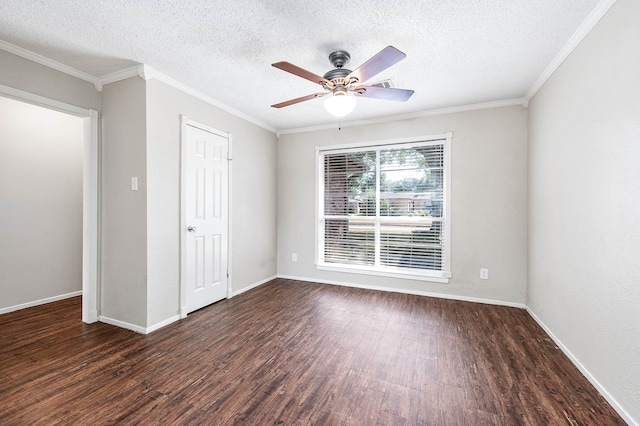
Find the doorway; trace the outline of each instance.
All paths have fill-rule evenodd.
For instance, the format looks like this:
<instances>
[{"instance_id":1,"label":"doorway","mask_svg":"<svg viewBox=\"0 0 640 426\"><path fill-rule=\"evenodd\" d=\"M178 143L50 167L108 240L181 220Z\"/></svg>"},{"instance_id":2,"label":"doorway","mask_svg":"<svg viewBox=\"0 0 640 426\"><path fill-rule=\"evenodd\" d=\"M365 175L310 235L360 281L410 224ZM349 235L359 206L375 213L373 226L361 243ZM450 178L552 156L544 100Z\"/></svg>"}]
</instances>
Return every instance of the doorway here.
<instances>
[{"instance_id":1,"label":"doorway","mask_svg":"<svg viewBox=\"0 0 640 426\"><path fill-rule=\"evenodd\" d=\"M82 168L82 216L81 220L82 228L81 234L82 242L81 256L82 274L82 321L88 323L96 322L98 318L98 275L99 271L98 254L98 160L99 156L98 147L98 115L96 111L78 107L6 86L0 84L0 96L7 99L21 103L34 105L62 113L67 116L79 117L81 125L82 152L81 156ZM25 293L24 297L30 300L17 306L17 309L36 305L60 299L74 294L61 294L50 297L39 298L34 288L34 293ZM14 176L19 180L29 173L29 167L25 164L23 176ZM42 235L42 240L38 244L47 244L46 235ZM48 267L53 268L60 267L54 260ZM44 282L36 282L34 286L46 285ZM25 263L29 265L27 253ZM47 196L46 191L42 197ZM27 220L27 229L29 224Z\"/></svg>"},{"instance_id":2,"label":"doorway","mask_svg":"<svg viewBox=\"0 0 640 426\"><path fill-rule=\"evenodd\" d=\"M182 145L181 226L181 318L189 313L227 297L229 282L228 270L229 254L229 185L230 135L183 117L182 124Z\"/></svg>"}]
</instances>

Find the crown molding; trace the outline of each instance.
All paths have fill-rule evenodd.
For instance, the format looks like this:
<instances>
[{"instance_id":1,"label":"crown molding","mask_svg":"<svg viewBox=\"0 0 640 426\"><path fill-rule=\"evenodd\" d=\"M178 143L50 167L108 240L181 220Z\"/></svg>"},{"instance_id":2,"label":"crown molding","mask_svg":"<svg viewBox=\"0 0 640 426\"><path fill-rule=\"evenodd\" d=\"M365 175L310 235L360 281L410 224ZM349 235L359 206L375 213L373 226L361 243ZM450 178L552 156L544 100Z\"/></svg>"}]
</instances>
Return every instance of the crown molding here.
<instances>
[{"instance_id":1,"label":"crown molding","mask_svg":"<svg viewBox=\"0 0 640 426\"><path fill-rule=\"evenodd\" d=\"M273 133L277 133L277 130L273 127L254 118L219 101L168 76L144 64L145 75L148 73L150 77L162 82L184 93L194 97L215 107L244 120L260 127Z\"/></svg>"},{"instance_id":2,"label":"crown molding","mask_svg":"<svg viewBox=\"0 0 640 426\"><path fill-rule=\"evenodd\" d=\"M172 78L156 70L150 66L145 64L140 64L129 68L100 77L96 83L97 90L101 91L104 85L132 77L138 76L146 81L153 79L160 81L182 92L205 102L215 107L276 134L276 129L250 116L224 104Z\"/></svg>"},{"instance_id":3,"label":"crown molding","mask_svg":"<svg viewBox=\"0 0 640 426\"><path fill-rule=\"evenodd\" d=\"M23 48L12 44L2 40L0 40L0 49L29 60L67 74L85 81L95 84L98 80L98 78L92 75L76 69Z\"/></svg>"},{"instance_id":4,"label":"crown molding","mask_svg":"<svg viewBox=\"0 0 640 426\"><path fill-rule=\"evenodd\" d=\"M526 100L530 100L546 82L586 36L606 13L617 0L601 0L598 4L558 53L530 88L525 95Z\"/></svg>"},{"instance_id":5,"label":"crown molding","mask_svg":"<svg viewBox=\"0 0 640 426\"><path fill-rule=\"evenodd\" d=\"M267 130L273 133L278 132L275 128L231 107L220 102L204 94L157 71L144 63L118 71L99 77L94 76L41 55L10 43L0 40L0 49L72 76L93 84L97 91L101 91L104 85L132 77L138 76L146 81L154 78L172 87L233 115Z\"/></svg>"},{"instance_id":6,"label":"crown molding","mask_svg":"<svg viewBox=\"0 0 640 426\"><path fill-rule=\"evenodd\" d=\"M148 65L144 64L140 64L139 66L138 64L138 74L143 80L147 81L155 77L156 72L153 68Z\"/></svg>"},{"instance_id":7,"label":"crown molding","mask_svg":"<svg viewBox=\"0 0 640 426\"><path fill-rule=\"evenodd\" d=\"M104 85L122 80L132 77L137 76L141 77L138 65L128 68L105 75L98 78L95 84L97 90L101 92Z\"/></svg>"},{"instance_id":8,"label":"crown molding","mask_svg":"<svg viewBox=\"0 0 640 426\"><path fill-rule=\"evenodd\" d=\"M405 120L464 112L503 107L516 106L528 107L528 100L524 98L515 98L504 100L443 108L407 114L381 117L373 119L351 121L339 123L341 128L376 124L388 122ZM308 132L324 130L334 130L337 126L334 124L321 125L306 127L280 130L276 133L278 137L283 134L288 134Z\"/></svg>"}]
</instances>

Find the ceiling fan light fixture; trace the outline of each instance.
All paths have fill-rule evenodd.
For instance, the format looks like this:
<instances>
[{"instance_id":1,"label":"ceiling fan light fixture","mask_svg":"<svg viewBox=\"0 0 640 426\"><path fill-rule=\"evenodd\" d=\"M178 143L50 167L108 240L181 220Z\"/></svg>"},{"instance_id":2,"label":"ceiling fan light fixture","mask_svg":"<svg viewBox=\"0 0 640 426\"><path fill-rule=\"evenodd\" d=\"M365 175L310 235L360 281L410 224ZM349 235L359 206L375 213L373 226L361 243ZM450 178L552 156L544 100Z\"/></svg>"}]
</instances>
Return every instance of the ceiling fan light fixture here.
<instances>
[{"instance_id":1,"label":"ceiling fan light fixture","mask_svg":"<svg viewBox=\"0 0 640 426\"><path fill-rule=\"evenodd\" d=\"M330 96L325 100L324 105L326 110L332 115L336 117L343 117L347 115L353 111L356 105L356 100L354 96L348 95L344 92L334 92L332 96Z\"/></svg>"}]
</instances>

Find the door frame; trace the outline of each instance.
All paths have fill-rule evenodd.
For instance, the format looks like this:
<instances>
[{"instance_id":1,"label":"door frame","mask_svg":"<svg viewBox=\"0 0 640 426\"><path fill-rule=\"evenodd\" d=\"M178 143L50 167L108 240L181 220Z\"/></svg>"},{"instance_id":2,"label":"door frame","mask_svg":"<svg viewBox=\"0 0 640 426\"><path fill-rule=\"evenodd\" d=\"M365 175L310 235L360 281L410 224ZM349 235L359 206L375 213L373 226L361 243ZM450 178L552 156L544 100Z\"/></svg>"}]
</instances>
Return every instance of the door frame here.
<instances>
[{"instance_id":1,"label":"door frame","mask_svg":"<svg viewBox=\"0 0 640 426\"><path fill-rule=\"evenodd\" d=\"M17 100L82 118L83 122L83 216L82 271L82 321L86 323L93 323L98 321L99 309L99 282L100 265L99 258L100 236L99 218L100 196L99 181L100 163L100 149L98 137L98 114L96 110L79 107L0 84L0 95Z\"/></svg>"},{"instance_id":2,"label":"door frame","mask_svg":"<svg viewBox=\"0 0 640 426\"><path fill-rule=\"evenodd\" d=\"M180 295L179 302L181 319L186 318L187 314L187 290L186 277L187 273L185 261L186 255L186 230L187 226L186 213L186 196L187 192L186 184L186 180L187 126L192 126L225 138L228 140L228 149L227 158L228 162L227 173L228 194L227 209L228 214L227 227L227 263L226 267L227 281L226 298L232 297L232 276L230 267L232 259L231 251L232 245L232 239L231 235L232 225L231 213L232 199L232 184L231 180L232 174L232 134L227 132L221 131L191 119L184 115L180 115L181 127L180 189L180 226L179 230L180 240Z\"/></svg>"}]
</instances>

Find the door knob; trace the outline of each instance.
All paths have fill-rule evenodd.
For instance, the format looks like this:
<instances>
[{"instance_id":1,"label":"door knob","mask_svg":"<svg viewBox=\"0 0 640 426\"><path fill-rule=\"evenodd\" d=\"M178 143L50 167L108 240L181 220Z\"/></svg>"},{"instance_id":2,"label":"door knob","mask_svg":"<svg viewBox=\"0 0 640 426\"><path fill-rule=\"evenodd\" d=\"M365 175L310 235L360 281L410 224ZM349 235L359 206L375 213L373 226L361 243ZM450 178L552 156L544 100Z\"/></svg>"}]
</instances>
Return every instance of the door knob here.
<instances>
[{"instance_id":1,"label":"door knob","mask_svg":"<svg viewBox=\"0 0 640 426\"><path fill-rule=\"evenodd\" d=\"M188 226L187 231L190 232L194 232L196 231L196 227L194 226Z\"/></svg>"}]
</instances>

